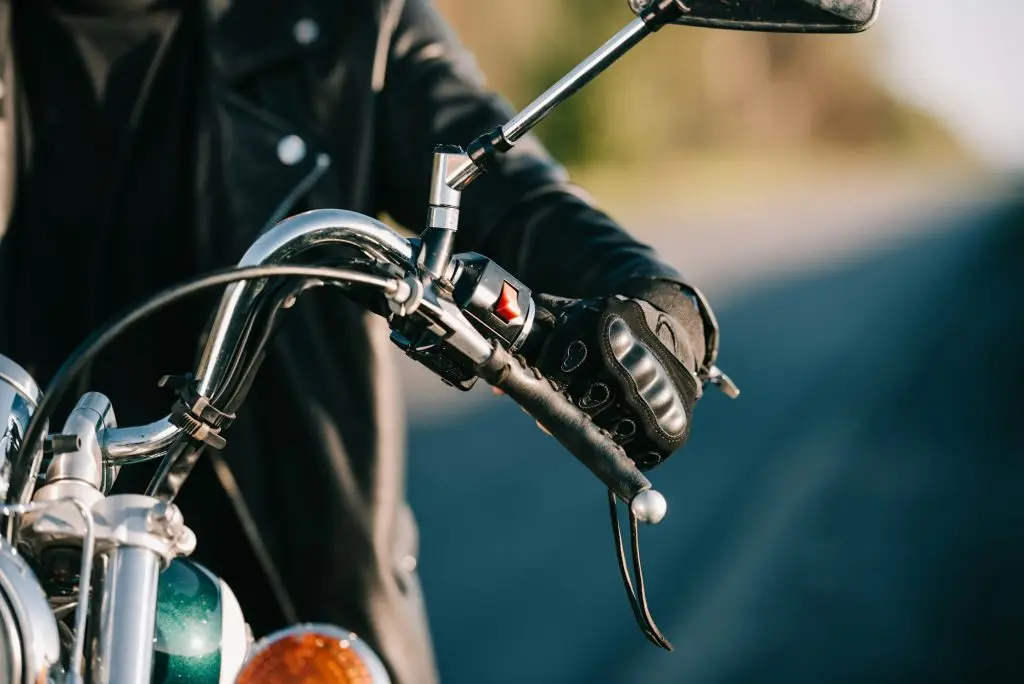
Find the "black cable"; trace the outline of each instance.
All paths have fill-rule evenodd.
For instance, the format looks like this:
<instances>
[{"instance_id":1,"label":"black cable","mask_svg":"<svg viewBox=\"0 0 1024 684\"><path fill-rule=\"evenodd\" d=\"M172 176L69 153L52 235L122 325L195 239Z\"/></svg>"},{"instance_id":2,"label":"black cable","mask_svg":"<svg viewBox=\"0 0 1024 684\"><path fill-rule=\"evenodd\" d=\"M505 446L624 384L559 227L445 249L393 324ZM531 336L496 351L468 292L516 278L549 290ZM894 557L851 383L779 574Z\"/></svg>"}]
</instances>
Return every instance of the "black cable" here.
<instances>
[{"instance_id":1,"label":"black cable","mask_svg":"<svg viewBox=\"0 0 1024 684\"><path fill-rule=\"evenodd\" d=\"M59 402L71 387L76 377L93 359L131 326L181 299L204 290L232 283L272 277L305 277L369 285L387 289L392 281L386 278L347 269L290 265L263 265L248 267L224 269L190 279L161 291L97 329L68 356L49 383L25 433L16 463L21 463L27 455L34 453L43 437L44 428ZM18 494L29 484L12 481L21 474L17 470L12 475L11 492ZM27 475L32 482L37 474L33 472Z\"/></svg>"},{"instance_id":2,"label":"black cable","mask_svg":"<svg viewBox=\"0 0 1024 684\"><path fill-rule=\"evenodd\" d=\"M634 571L636 577L637 599L638 606L648 630L655 640L656 644L670 652L674 650L672 645L664 636L656 625L649 609L646 597L645 586L639 545L638 522L636 515L630 506L629 516L631 529L631 541Z\"/></svg>"},{"instance_id":3,"label":"black cable","mask_svg":"<svg viewBox=\"0 0 1024 684\"><path fill-rule=\"evenodd\" d=\"M280 283L273 292L266 294L265 319L261 321L261 334L253 341L251 328L245 334L245 347L249 353L247 358L239 358L239 364L243 367L239 371L226 375L225 385L234 387L234 393L230 396L226 394L217 399L218 409L230 414L235 413L247 395L270 344L275 337L281 322L280 316L286 311L285 304L289 298L297 297L307 289L308 280L294 283Z\"/></svg>"},{"instance_id":4,"label":"black cable","mask_svg":"<svg viewBox=\"0 0 1024 684\"><path fill-rule=\"evenodd\" d=\"M272 554L260 535L257 523L246 502L232 471L222 455L212 450L207 457L210 459L216 475L232 506L245 535L267 580L279 608L288 624L296 624L300 622L299 616L282 575L273 560Z\"/></svg>"},{"instance_id":5,"label":"black cable","mask_svg":"<svg viewBox=\"0 0 1024 684\"><path fill-rule=\"evenodd\" d=\"M623 584L626 590L628 599L636 621L644 635L653 643L660 645L645 623L639 606L631 577L625 552L618 517L617 498L612 490L608 490L609 498L609 508L615 542L618 566Z\"/></svg>"},{"instance_id":6,"label":"black cable","mask_svg":"<svg viewBox=\"0 0 1024 684\"><path fill-rule=\"evenodd\" d=\"M617 496L609 489L609 508L620 573L632 609L637 622L646 637L655 645L668 651L674 651L673 646L663 635L654 622L647 603L642 567L640 560L637 517L630 511L631 541L634 571L636 575L637 592L635 591L628 567L618 517Z\"/></svg>"}]
</instances>

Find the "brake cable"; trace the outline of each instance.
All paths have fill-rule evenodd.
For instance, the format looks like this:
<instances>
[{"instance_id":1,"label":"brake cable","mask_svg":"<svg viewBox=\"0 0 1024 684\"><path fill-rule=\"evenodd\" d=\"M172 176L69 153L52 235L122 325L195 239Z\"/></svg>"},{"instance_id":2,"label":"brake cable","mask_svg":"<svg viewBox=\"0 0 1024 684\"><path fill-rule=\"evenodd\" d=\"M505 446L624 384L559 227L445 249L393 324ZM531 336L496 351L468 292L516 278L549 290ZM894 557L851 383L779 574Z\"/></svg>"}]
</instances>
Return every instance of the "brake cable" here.
<instances>
[{"instance_id":1,"label":"brake cable","mask_svg":"<svg viewBox=\"0 0 1024 684\"><path fill-rule=\"evenodd\" d=\"M622 538L618 516L617 496L609 489L608 494L609 507L619 569L636 620L644 634L653 644L670 652L674 650L672 645L664 636L655 623L647 603L644 579L639 546L638 520L631 507L627 507L629 518L633 569L636 577L636 591L631 579Z\"/></svg>"}]
</instances>

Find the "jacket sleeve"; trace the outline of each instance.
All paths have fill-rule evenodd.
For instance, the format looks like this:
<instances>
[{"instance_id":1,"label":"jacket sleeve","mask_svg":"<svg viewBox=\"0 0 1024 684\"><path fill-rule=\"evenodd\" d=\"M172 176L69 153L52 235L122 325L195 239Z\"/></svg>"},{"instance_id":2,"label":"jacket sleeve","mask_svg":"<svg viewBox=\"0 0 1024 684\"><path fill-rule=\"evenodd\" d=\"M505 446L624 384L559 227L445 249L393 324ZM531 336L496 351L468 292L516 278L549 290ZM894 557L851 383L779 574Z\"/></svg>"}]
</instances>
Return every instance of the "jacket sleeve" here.
<instances>
[{"instance_id":1,"label":"jacket sleeve","mask_svg":"<svg viewBox=\"0 0 1024 684\"><path fill-rule=\"evenodd\" d=\"M568 297L583 297L615 293L618 284L633 278L653 277L679 280L678 272L658 260L651 249L635 240L605 214L590 204L534 137L527 137L492 165L492 170L468 187L463 196L456 250L481 252L514 273L536 291ZM405 0L392 38L383 91L379 102L377 136L377 197L381 199L381 208L409 229L418 231L425 221L434 145L444 143L466 146L473 138L504 123L512 116L509 106L487 88L472 56L459 43L429 0Z\"/></svg>"}]
</instances>

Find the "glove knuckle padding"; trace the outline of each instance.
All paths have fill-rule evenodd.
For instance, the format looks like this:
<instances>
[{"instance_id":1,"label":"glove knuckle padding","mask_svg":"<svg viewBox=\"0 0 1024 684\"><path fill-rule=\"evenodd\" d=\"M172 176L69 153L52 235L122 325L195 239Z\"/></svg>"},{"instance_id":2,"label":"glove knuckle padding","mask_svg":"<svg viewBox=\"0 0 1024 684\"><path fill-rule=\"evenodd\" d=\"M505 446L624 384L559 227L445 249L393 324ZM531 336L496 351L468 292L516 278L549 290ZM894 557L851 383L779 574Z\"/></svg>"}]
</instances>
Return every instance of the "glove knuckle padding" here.
<instances>
[{"instance_id":1,"label":"glove knuckle padding","mask_svg":"<svg viewBox=\"0 0 1024 684\"><path fill-rule=\"evenodd\" d=\"M689 408L696 400L696 383L674 355L675 350L670 351L650 327L644 305L635 300L611 300L601 317L598 340L606 368L617 378L622 392L622 399L632 411L646 419L640 421L647 436L661 452L671 453L680 446L689 434L690 418Z\"/></svg>"},{"instance_id":2,"label":"glove knuckle padding","mask_svg":"<svg viewBox=\"0 0 1024 684\"><path fill-rule=\"evenodd\" d=\"M653 467L681 446L688 436L692 408L699 394L698 382L679 360L690 352L685 333L663 312L641 301L610 297L597 300L577 301L560 308L555 325L540 354L538 365L545 375L565 389L579 407L591 416L595 424L608 431L642 469Z\"/></svg>"}]
</instances>

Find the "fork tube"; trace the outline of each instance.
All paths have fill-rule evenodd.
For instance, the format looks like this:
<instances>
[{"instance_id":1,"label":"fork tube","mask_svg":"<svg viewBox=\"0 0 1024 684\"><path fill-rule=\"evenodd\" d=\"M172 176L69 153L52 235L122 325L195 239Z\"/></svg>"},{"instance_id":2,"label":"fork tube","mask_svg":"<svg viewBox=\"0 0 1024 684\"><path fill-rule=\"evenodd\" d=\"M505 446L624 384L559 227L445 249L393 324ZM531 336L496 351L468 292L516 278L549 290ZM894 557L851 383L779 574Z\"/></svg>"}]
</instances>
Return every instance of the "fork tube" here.
<instances>
[{"instance_id":1,"label":"fork tube","mask_svg":"<svg viewBox=\"0 0 1024 684\"><path fill-rule=\"evenodd\" d=\"M156 553L144 548L122 546L107 551L103 556L102 587L95 595L93 606L98 617L94 633L91 683L96 684L147 684L151 681L158 581L161 559Z\"/></svg>"}]
</instances>

